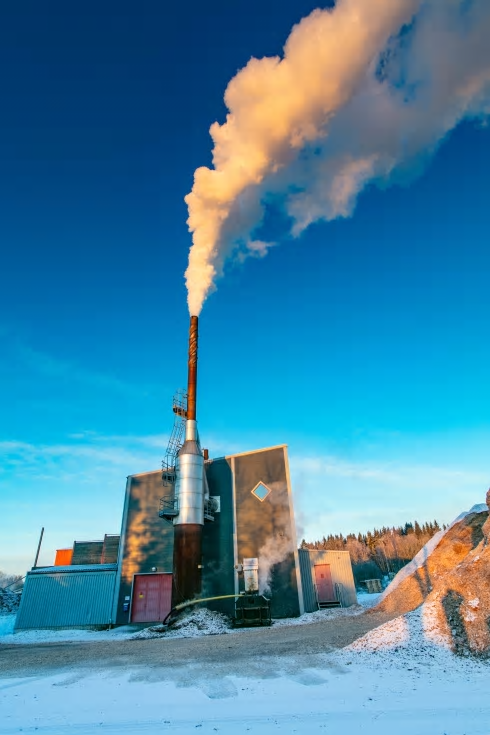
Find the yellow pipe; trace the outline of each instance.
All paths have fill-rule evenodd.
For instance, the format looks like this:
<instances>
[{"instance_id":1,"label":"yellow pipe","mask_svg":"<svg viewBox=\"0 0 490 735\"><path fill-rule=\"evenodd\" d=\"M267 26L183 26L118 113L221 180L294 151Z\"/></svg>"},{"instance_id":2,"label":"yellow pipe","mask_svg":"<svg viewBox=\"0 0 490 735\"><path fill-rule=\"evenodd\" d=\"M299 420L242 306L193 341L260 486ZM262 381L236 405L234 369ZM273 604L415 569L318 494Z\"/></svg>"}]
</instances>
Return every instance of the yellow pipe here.
<instances>
[{"instance_id":1,"label":"yellow pipe","mask_svg":"<svg viewBox=\"0 0 490 735\"><path fill-rule=\"evenodd\" d=\"M241 596L238 594L234 594L232 595L227 595L204 598L195 600L191 600L183 603L181 603L173 608L174 611L180 610L191 605L197 604L203 602L224 599L235 598Z\"/></svg>"}]
</instances>

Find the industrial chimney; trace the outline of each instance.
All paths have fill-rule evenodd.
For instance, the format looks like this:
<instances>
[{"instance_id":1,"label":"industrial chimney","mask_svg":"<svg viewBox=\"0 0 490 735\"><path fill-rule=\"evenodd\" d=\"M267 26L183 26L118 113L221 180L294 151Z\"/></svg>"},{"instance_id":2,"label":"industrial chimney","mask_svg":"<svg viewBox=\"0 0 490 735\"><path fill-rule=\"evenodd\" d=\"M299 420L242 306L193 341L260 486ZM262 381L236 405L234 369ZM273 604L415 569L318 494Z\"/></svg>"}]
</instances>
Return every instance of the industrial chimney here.
<instances>
[{"instance_id":1,"label":"industrial chimney","mask_svg":"<svg viewBox=\"0 0 490 735\"><path fill-rule=\"evenodd\" d=\"M175 499L179 514L173 519L174 529L173 583L173 605L194 598L201 590L202 544L202 533L204 522L204 501L205 489L204 458L199 441L196 418L197 374L198 316L191 316L189 336L187 412L184 443L177 455L175 466L176 475L175 492Z\"/></svg>"}]
</instances>

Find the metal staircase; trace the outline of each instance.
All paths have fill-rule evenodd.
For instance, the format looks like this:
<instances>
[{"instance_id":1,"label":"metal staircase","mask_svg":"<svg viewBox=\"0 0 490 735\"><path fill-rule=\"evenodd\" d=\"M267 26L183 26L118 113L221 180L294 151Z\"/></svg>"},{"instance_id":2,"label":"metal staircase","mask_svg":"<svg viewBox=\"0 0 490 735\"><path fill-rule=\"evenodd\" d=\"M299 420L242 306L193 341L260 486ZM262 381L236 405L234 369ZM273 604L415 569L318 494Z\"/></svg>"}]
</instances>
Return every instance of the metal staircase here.
<instances>
[{"instance_id":1,"label":"metal staircase","mask_svg":"<svg viewBox=\"0 0 490 735\"><path fill-rule=\"evenodd\" d=\"M174 423L169 440L165 457L162 463L162 479L164 487L169 487L174 485L176 480L175 467L175 462L178 452L182 445L185 432L185 425L187 413L187 393L182 388L176 392L173 398ZM160 511L160 516L163 517Z\"/></svg>"},{"instance_id":2,"label":"metal staircase","mask_svg":"<svg viewBox=\"0 0 490 735\"><path fill-rule=\"evenodd\" d=\"M335 583L334 587L335 593L335 599L326 601L320 601L318 597L318 591L316 587L315 588L317 599L318 608L323 609L345 607L344 590L344 586L340 583Z\"/></svg>"}]
</instances>

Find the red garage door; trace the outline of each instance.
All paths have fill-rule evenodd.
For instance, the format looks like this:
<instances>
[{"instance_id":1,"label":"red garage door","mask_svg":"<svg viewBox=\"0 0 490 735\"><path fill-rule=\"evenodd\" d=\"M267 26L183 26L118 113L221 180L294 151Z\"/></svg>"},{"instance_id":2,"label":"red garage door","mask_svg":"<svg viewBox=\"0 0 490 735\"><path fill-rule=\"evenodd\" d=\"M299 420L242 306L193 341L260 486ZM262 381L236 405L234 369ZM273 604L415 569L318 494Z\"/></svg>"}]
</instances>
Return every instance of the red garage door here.
<instances>
[{"instance_id":1,"label":"red garage door","mask_svg":"<svg viewBox=\"0 0 490 735\"><path fill-rule=\"evenodd\" d=\"M332 578L329 564L314 565L315 575L315 580L318 596L318 600L320 603L325 602L333 602L336 600Z\"/></svg>"},{"instance_id":2,"label":"red garage door","mask_svg":"<svg viewBox=\"0 0 490 735\"><path fill-rule=\"evenodd\" d=\"M131 619L132 622L161 622L171 610L172 574L141 574L134 577Z\"/></svg>"}]
</instances>

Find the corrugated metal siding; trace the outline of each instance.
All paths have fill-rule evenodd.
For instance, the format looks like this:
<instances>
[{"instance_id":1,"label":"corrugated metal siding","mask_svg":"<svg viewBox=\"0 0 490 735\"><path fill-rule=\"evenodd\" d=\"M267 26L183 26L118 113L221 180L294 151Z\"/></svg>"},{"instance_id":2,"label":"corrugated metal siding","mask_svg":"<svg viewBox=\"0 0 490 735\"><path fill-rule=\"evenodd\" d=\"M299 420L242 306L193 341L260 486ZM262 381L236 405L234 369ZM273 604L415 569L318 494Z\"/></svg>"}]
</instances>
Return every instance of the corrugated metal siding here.
<instances>
[{"instance_id":1,"label":"corrugated metal siding","mask_svg":"<svg viewBox=\"0 0 490 735\"><path fill-rule=\"evenodd\" d=\"M57 572L49 573L28 573L26 578L20 606L15 625L15 630L30 629L108 625L111 621L111 614L116 571Z\"/></svg>"},{"instance_id":2,"label":"corrugated metal siding","mask_svg":"<svg viewBox=\"0 0 490 735\"><path fill-rule=\"evenodd\" d=\"M314 577L314 571L313 567L317 564L330 564L333 583L339 585L340 598L343 606L347 607L357 603L357 598L350 556L349 552L345 551L319 550L305 550L301 549L304 561L301 567L303 575L303 565L306 566L306 558L305 553L308 554L310 562L310 574L309 578L315 595L315 606L310 609L306 607L306 596L305 599L305 610L310 611L317 609L316 598L313 581ZM308 577L305 572L303 579L306 576L306 583L308 586Z\"/></svg>"},{"instance_id":3,"label":"corrugated metal siding","mask_svg":"<svg viewBox=\"0 0 490 735\"><path fill-rule=\"evenodd\" d=\"M299 549L298 552L301 577L305 612L312 612L318 609L316 594L312 576L310 556L309 550L305 549Z\"/></svg>"}]
</instances>

